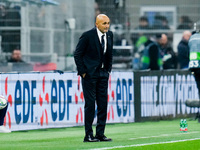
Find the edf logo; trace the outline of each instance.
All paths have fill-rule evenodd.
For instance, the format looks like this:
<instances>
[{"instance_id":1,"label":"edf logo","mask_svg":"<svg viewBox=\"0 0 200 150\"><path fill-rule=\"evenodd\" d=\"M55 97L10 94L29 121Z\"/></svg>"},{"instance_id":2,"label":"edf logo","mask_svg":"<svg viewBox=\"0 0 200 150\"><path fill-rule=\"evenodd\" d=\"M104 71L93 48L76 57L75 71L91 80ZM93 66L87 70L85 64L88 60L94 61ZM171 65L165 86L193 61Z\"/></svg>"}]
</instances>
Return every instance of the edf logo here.
<instances>
[{"instance_id":1,"label":"edf logo","mask_svg":"<svg viewBox=\"0 0 200 150\"><path fill-rule=\"evenodd\" d=\"M34 114L33 108L36 103L36 97L37 96L33 95L34 91L36 88L36 81L31 81L31 85L30 86L28 81L23 81L21 86L21 82L18 80L17 80L15 88L14 98L15 102L14 105L14 109L16 122L18 125L21 121L22 117L23 114L23 123L27 123L30 115L31 115L31 122L33 122L33 118ZM22 111L23 110L22 115L20 111L18 113L18 107L22 105L23 107ZM26 108L27 106L27 113L25 112ZM19 110L21 110L20 108Z\"/></svg>"},{"instance_id":2,"label":"edf logo","mask_svg":"<svg viewBox=\"0 0 200 150\"><path fill-rule=\"evenodd\" d=\"M39 103L39 97L37 92L37 83L34 79L30 82L17 80L16 82L14 94L14 112L16 123L16 124L20 124L21 122L26 123L28 122L29 118L31 118L31 123L33 123L35 115L34 114L34 108L36 104L36 100L38 100L38 105ZM68 80L66 81L61 80L55 81L57 80L52 80L51 85L50 97L50 101L49 105L51 106L51 116L53 121L57 121L57 119L60 121L64 120L64 119L66 115L66 120L69 120L69 105L72 101L72 97L73 96L69 95L70 88L72 88L72 80Z\"/></svg>"},{"instance_id":3,"label":"edf logo","mask_svg":"<svg viewBox=\"0 0 200 150\"><path fill-rule=\"evenodd\" d=\"M132 99L132 95L133 91L131 91L131 87L133 86L132 81L132 79L128 79L128 84L127 81L124 79L123 78L121 82L119 78L118 78L117 82L116 91L116 101L117 113L120 118L121 115L126 116L127 114L128 109L129 111L129 116L131 116L131 107L130 109L131 104L130 104Z\"/></svg>"}]
</instances>

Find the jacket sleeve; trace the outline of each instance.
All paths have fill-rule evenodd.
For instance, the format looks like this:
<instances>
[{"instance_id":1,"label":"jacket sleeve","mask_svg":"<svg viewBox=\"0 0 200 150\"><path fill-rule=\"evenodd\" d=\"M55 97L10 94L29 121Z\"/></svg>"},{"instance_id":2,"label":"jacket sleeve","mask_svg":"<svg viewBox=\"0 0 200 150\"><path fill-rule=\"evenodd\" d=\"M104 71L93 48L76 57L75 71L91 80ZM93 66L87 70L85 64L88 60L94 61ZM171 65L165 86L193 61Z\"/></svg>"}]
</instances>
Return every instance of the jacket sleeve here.
<instances>
[{"instance_id":1,"label":"jacket sleeve","mask_svg":"<svg viewBox=\"0 0 200 150\"><path fill-rule=\"evenodd\" d=\"M83 33L81 37L80 36L79 41L76 47L74 54L74 58L77 68L78 71L78 75L81 75L87 72L86 66L84 64L83 58L87 48L88 42L88 37L86 33Z\"/></svg>"}]
</instances>

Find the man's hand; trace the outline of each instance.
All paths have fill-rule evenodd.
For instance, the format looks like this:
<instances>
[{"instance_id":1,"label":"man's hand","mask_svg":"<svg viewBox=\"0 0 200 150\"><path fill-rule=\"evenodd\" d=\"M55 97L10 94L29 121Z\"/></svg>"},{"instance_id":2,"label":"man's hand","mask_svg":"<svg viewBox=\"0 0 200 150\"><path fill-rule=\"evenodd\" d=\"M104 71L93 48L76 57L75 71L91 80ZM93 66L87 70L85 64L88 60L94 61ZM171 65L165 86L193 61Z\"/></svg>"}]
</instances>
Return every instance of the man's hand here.
<instances>
[{"instance_id":1,"label":"man's hand","mask_svg":"<svg viewBox=\"0 0 200 150\"><path fill-rule=\"evenodd\" d=\"M82 73L82 77L85 78L86 74L85 72L83 75Z\"/></svg>"}]
</instances>

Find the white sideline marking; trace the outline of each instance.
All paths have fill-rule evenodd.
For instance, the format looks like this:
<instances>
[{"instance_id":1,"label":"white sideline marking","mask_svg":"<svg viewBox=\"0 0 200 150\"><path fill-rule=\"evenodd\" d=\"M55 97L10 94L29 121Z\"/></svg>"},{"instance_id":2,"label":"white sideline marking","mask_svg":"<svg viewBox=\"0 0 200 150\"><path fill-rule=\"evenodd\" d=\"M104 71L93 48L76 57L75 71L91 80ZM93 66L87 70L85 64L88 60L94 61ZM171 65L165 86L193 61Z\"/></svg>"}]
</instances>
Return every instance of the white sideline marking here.
<instances>
[{"instance_id":1,"label":"white sideline marking","mask_svg":"<svg viewBox=\"0 0 200 150\"><path fill-rule=\"evenodd\" d=\"M187 134L200 133L197 131L192 132L181 133L169 134L164 134L156 136L143 137L131 138L129 140L144 139L149 138L165 137L175 135L180 135Z\"/></svg>"},{"instance_id":2,"label":"white sideline marking","mask_svg":"<svg viewBox=\"0 0 200 150\"><path fill-rule=\"evenodd\" d=\"M106 150L110 149L123 148L134 147L145 146L150 145L163 144L172 143L183 142L187 141L200 140L200 138L195 138L193 139L189 139L179 140L173 141L163 142L151 143L139 144L131 145L121 146L107 147L102 148L90 149L91 150Z\"/></svg>"}]
</instances>

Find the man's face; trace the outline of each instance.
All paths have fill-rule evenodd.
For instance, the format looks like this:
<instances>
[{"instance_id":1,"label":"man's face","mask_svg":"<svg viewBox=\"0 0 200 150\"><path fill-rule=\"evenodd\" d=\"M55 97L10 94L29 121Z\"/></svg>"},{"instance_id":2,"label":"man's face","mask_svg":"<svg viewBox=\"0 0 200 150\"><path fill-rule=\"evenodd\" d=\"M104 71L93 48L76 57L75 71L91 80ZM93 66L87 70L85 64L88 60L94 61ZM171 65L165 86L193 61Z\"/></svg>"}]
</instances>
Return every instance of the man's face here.
<instances>
[{"instance_id":1,"label":"man's face","mask_svg":"<svg viewBox=\"0 0 200 150\"><path fill-rule=\"evenodd\" d=\"M165 46L168 42L168 39L166 35L164 34L162 34L161 39L160 38L159 42L161 46Z\"/></svg>"},{"instance_id":2,"label":"man's face","mask_svg":"<svg viewBox=\"0 0 200 150\"><path fill-rule=\"evenodd\" d=\"M19 50L14 50L12 56L13 59L17 61L20 61L21 59L21 51Z\"/></svg>"},{"instance_id":3,"label":"man's face","mask_svg":"<svg viewBox=\"0 0 200 150\"><path fill-rule=\"evenodd\" d=\"M96 27L103 33L104 33L108 32L110 25L110 19L106 16L99 16L101 17L97 18L96 23Z\"/></svg>"},{"instance_id":4,"label":"man's face","mask_svg":"<svg viewBox=\"0 0 200 150\"><path fill-rule=\"evenodd\" d=\"M140 26L147 26L148 24L148 22L144 20L142 20L138 23L140 23Z\"/></svg>"}]
</instances>

